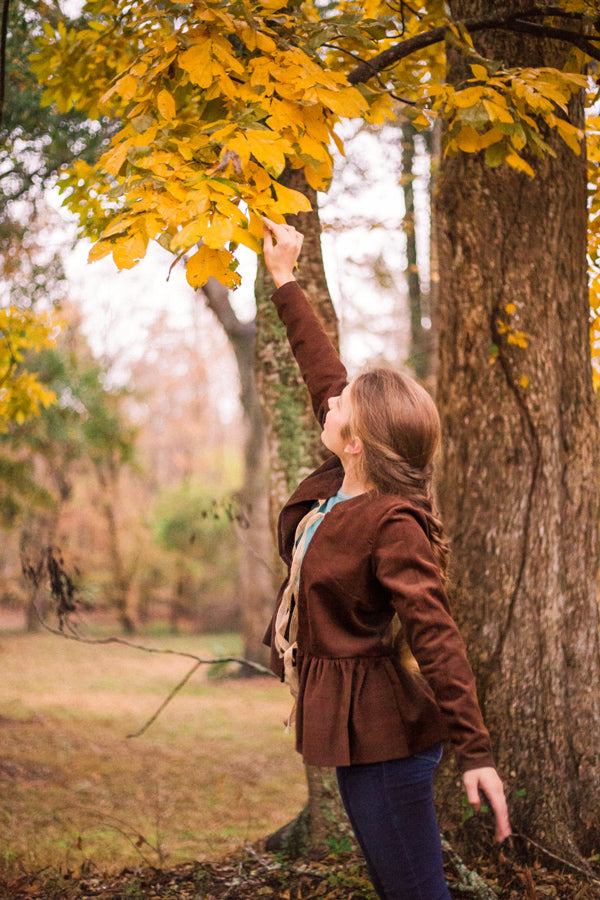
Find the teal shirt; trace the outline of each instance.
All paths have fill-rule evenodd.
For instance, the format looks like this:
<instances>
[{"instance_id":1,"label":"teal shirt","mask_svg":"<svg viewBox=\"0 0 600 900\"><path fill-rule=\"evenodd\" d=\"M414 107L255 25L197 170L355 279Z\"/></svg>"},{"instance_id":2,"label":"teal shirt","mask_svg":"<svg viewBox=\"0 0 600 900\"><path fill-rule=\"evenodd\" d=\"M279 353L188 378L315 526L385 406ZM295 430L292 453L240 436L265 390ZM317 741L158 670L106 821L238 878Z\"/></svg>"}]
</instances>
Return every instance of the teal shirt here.
<instances>
[{"instance_id":1,"label":"teal shirt","mask_svg":"<svg viewBox=\"0 0 600 900\"><path fill-rule=\"evenodd\" d=\"M318 508L321 512L326 513L332 509L337 503L346 500L351 499L353 495L343 494L340 489L334 496L329 498L320 505L317 504L312 508L316 510ZM317 529L323 519L319 519L311 524L306 531L306 540L302 557L303 559L309 544Z\"/></svg>"}]
</instances>

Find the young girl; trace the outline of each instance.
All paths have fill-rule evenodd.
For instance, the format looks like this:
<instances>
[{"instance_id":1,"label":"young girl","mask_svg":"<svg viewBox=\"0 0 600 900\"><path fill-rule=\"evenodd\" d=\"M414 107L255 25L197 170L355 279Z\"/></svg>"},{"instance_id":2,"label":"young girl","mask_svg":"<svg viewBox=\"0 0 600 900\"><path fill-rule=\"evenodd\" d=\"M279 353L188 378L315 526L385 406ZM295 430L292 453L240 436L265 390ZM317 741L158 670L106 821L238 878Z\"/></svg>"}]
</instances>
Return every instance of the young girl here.
<instances>
[{"instance_id":1,"label":"young girl","mask_svg":"<svg viewBox=\"0 0 600 900\"><path fill-rule=\"evenodd\" d=\"M272 649L272 667L289 682L295 696L296 746L307 764L336 767L341 796L381 900L450 900L443 872L441 845L433 804L433 776L446 736L451 739L470 804L479 810L483 791L495 813L497 841L509 836L510 826L502 784L494 767L489 736L482 719L464 645L450 613L444 586L447 547L431 499L431 464L441 431L435 403L415 381L389 369L375 369L348 381L346 371L293 275L303 238L293 227L265 221L264 258L277 287L273 300L310 393L329 458L300 484L284 507L279 518L279 550L290 571L266 638ZM396 614L417 665L402 661L395 649L392 620Z\"/></svg>"}]
</instances>

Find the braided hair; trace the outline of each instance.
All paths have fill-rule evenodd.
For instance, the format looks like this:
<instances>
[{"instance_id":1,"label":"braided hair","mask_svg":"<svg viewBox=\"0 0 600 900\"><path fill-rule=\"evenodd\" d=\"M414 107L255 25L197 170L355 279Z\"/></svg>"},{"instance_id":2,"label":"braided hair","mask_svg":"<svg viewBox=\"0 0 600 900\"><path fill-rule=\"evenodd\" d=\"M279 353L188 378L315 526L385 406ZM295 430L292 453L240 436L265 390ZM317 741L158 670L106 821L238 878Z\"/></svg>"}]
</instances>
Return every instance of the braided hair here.
<instances>
[{"instance_id":1,"label":"braided hair","mask_svg":"<svg viewBox=\"0 0 600 900\"><path fill-rule=\"evenodd\" d=\"M341 432L345 440L357 435L362 441L363 451L358 461L362 477L380 492L399 494L415 505L426 517L428 535L442 578L446 579L448 543L444 536L442 523L434 504L432 488L433 457L440 440L441 430L439 415L433 399L414 379L388 368L374 368L357 376L350 384L351 413L349 422Z\"/></svg>"}]
</instances>

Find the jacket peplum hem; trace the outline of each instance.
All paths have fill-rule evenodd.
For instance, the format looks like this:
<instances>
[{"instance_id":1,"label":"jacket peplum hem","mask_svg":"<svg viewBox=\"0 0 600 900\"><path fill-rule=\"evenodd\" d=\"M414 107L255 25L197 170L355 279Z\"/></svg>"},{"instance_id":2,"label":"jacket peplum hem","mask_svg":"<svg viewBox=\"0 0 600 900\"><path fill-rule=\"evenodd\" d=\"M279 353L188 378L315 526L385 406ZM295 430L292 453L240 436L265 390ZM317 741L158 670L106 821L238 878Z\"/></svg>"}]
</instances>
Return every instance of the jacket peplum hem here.
<instances>
[{"instance_id":1,"label":"jacket peplum hem","mask_svg":"<svg viewBox=\"0 0 600 900\"><path fill-rule=\"evenodd\" d=\"M431 692L422 678L406 669L393 654L334 658L318 657L298 653L297 662L300 687L296 715L296 748L307 764L328 767L380 762L417 753L445 739L447 732L442 717Z\"/></svg>"}]
</instances>

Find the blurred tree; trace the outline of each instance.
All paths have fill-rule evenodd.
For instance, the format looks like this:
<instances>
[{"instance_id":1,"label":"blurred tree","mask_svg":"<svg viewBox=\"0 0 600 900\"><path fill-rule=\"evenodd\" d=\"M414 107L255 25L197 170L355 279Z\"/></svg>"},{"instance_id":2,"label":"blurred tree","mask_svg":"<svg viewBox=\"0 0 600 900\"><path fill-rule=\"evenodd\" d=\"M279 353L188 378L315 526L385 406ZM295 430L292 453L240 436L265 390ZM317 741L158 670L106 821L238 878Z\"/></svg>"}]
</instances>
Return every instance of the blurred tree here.
<instances>
[{"instance_id":1,"label":"blurred tree","mask_svg":"<svg viewBox=\"0 0 600 900\"><path fill-rule=\"evenodd\" d=\"M1 62L4 87L3 100L0 111L0 194L2 206L0 222L9 214L14 225L19 219L18 214L11 210L16 201L35 203L55 180L60 167L79 159L94 160L118 127L118 122L102 116L93 121L79 111L70 109L62 113L55 105L42 106L41 101L43 90L31 70L29 56L34 51L36 39L44 33L44 26L57 26L59 21L70 21L63 3L40 0L12 0L4 3L6 42ZM77 16L72 22L83 25L83 19Z\"/></svg>"},{"instance_id":2,"label":"blurred tree","mask_svg":"<svg viewBox=\"0 0 600 900\"><path fill-rule=\"evenodd\" d=\"M2 483L3 507L12 511L12 522L20 528L21 556L36 567L37 561L56 540L60 515L73 490L74 480L90 462L103 491L101 508L105 517L112 563L111 600L118 611L124 627L128 627L125 599L127 586L118 547L115 506L118 500L106 494L116 481L121 466L132 461L135 431L125 418L123 407L126 391L105 388L103 370L93 359L80 330L80 324L75 310L68 310L69 324L64 326L58 346L44 351L25 361L45 388L53 391L57 401L36 417L10 427L2 439L3 458L9 479ZM22 485L9 477L19 463L29 472L28 487L24 492ZM43 507L32 506L27 500L37 492L47 500ZM27 623L33 628L37 619L31 602Z\"/></svg>"},{"instance_id":3,"label":"blurred tree","mask_svg":"<svg viewBox=\"0 0 600 900\"><path fill-rule=\"evenodd\" d=\"M155 532L158 543L168 551L174 559L176 576L170 603L170 624L173 632L177 632L180 618L192 622L197 632L214 630L213 623L219 623L221 630L233 630L239 627L240 606L237 600L238 589L237 542L231 527L231 519L235 513L235 506L229 494L219 498L205 481L201 483L186 480L174 488L168 489L159 496L155 511Z\"/></svg>"}]
</instances>

